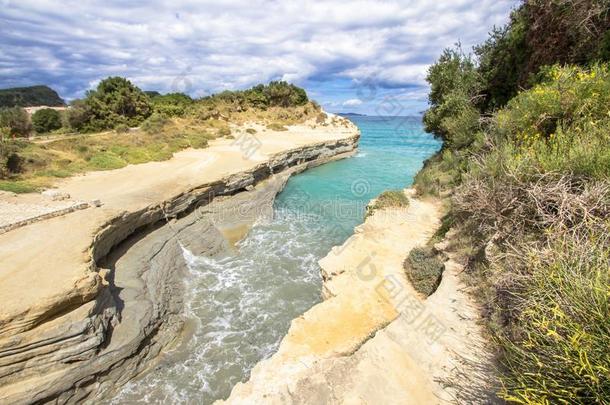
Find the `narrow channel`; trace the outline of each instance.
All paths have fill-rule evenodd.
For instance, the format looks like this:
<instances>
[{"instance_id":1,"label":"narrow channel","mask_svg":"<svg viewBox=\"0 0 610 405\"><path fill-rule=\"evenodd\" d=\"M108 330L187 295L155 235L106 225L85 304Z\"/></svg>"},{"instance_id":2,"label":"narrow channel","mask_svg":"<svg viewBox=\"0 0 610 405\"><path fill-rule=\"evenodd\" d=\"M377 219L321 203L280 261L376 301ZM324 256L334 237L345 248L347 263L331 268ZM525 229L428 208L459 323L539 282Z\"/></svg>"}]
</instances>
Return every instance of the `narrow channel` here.
<instances>
[{"instance_id":1,"label":"narrow channel","mask_svg":"<svg viewBox=\"0 0 610 405\"><path fill-rule=\"evenodd\" d=\"M341 244L363 220L364 208L370 199L387 189L403 188L411 184L414 176L425 160L440 148L440 142L423 131L420 117L383 117L349 116L362 132L359 151L355 157L326 164L292 177L283 191L276 199L273 220L255 225L244 239L238 243L236 251L229 256L209 258L186 255L192 275L188 283L187 314L196 321L194 333L187 345L186 354L175 361L163 363L150 373L126 385L113 402L118 403L169 403L208 404L227 397L236 382L247 380L251 370L257 362L272 355L289 328L290 321L320 301L321 281L317 261L326 255L333 246Z\"/></svg>"}]
</instances>

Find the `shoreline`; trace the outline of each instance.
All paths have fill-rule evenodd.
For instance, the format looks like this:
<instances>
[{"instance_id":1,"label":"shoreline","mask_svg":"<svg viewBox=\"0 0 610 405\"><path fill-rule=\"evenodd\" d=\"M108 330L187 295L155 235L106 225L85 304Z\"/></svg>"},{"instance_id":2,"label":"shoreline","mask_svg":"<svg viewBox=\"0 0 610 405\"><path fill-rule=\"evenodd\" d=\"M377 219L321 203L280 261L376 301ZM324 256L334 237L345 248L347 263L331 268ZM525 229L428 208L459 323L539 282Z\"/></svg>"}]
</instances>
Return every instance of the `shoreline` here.
<instances>
[{"instance_id":1,"label":"shoreline","mask_svg":"<svg viewBox=\"0 0 610 405\"><path fill-rule=\"evenodd\" d=\"M480 375L483 367L491 365L491 355L483 349L483 332L477 322L479 312L458 276L463 267L448 256L440 285L431 296L423 297L411 286L402 265L412 248L426 244L440 225L441 209L438 202L414 198L414 190L405 190L411 203L405 208L386 208L377 211L354 229L354 233L343 245L334 247L320 262L323 284L323 301L293 320L276 353L255 365L247 382L237 384L227 399L215 404L294 403L453 403L459 398L467 402L479 400L491 391L488 380ZM444 251L448 242L437 244L438 251Z\"/></svg>"},{"instance_id":2,"label":"shoreline","mask_svg":"<svg viewBox=\"0 0 610 405\"><path fill-rule=\"evenodd\" d=\"M182 326L181 276L176 254L178 233L202 235L202 229L212 236L208 241L199 240L186 247L197 253L219 249L226 239L210 219L216 210L224 211L241 198L251 201L254 194L259 204L269 204L292 173L355 153L359 137L358 129L349 122L343 127L324 127L314 130L299 129L278 133L260 134L261 144L254 161L246 161L234 145L223 140L202 151L182 151L173 160L176 173L157 173L156 189L131 178L135 190L120 190L127 187L119 180L172 163L164 162L140 165L114 171L115 179L105 171L67 180L60 188L79 198L88 197L105 184L119 184L119 192L104 199L102 208L76 212L16 229L0 236L13 244L3 243L0 252L3 263L11 263L14 267L0 271L0 281L21 277L8 284L2 283L0 298L6 302L0 314L0 397L15 403L42 401L74 402L105 397L119 385L147 369L163 348L173 343ZM71 224L77 232L86 218L86 226L80 231L80 246L70 246L71 260L66 260L65 252L38 262L34 260L11 262L15 249L38 255L43 249L28 250L25 245L41 240L26 237L44 227L49 235ZM18 291L46 274L52 285L41 285L47 296L31 294L28 301L11 298L9 291ZM176 179L199 173L205 168L219 174L219 179L190 186L189 181L177 184ZM241 160L246 169L222 176L224 170L231 171L221 157ZM38 265L57 266L59 261L66 267L77 265L51 275ZM215 147L219 154L205 164L200 163L202 156L214 151ZM250 218L240 223L230 223L228 227L243 226ZM88 244L81 239L92 231ZM139 250L133 258L124 253ZM154 263L167 265L153 269ZM203 215L198 209L208 207ZM185 163L176 167L181 158ZM145 250L144 241L150 242Z\"/></svg>"}]
</instances>

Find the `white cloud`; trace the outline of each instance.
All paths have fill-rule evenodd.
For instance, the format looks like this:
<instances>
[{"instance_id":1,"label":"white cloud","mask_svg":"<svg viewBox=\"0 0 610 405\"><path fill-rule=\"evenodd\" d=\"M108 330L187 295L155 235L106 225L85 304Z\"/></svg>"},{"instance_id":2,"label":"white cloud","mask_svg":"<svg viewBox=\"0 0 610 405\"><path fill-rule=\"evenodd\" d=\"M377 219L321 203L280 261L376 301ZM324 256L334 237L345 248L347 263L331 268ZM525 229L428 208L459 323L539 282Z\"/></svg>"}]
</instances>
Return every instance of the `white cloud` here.
<instances>
[{"instance_id":1,"label":"white cloud","mask_svg":"<svg viewBox=\"0 0 610 405\"><path fill-rule=\"evenodd\" d=\"M342 79L358 81L371 80L378 86L392 88L423 86L427 67L445 48L460 40L466 48L481 41L494 24L499 25L507 21L509 10L519 0L451 0L432 2L425 0L398 1L342 0L315 1L231 0L220 2L192 0L162 0L126 2L115 0L65 1L45 0L8 1L8 6L0 8L0 23L2 27L2 43L0 55L0 87L44 83L63 90L66 97L79 96L100 78L109 75L124 75L146 89L172 91L176 80L187 81L192 95L232 88L241 88L260 82L283 78L301 84L313 81L318 83Z\"/></svg>"},{"instance_id":2,"label":"white cloud","mask_svg":"<svg viewBox=\"0 0 610 405\"><path fill-rule=\"evenodd\" d=\"M361 100L357 98L353 98L345 101L341 104L344 106L347 106L352 107L361 105L363 103L362 100Z\"/></svg>"}]
</instances>

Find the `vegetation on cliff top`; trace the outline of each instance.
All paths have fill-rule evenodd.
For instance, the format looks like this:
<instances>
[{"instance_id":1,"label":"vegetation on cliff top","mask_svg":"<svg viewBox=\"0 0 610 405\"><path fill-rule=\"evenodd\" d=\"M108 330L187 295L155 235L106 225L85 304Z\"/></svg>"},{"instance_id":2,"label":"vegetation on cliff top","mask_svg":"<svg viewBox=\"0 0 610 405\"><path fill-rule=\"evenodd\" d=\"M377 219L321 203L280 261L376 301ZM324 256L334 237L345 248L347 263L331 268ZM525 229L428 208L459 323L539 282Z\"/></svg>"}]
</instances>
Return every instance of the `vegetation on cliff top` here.
<instances>
[{"instance_id":1,"label":"vegetation on cliff top","mask_svg":"<svg viewBox=\"0 0 610 405\"><path fill-rule=\"evenodd\" d=\"M501 385L497 388L501 397L514 403L608 403L610 396L610 238L610 122L609 9L606 0L543 0L526 2L513 13L510 24L491 33L489 40L475 49L475 56L466 55L459 47L445 52L429 72L431 107L425 115L425 127L445 140L443 150L427 162L415 180L419 193L450 196L447 221L455 226L467 267L466 273L484 307L484 314L500 360Z\"/></svg>"},{"instance_id":2,"label":"vegetation on cliff top","mask_svg":"<svg viewBox=\"0 0 610 405\"><path fill-rule=\"evenodd\" d=\"M374 212L381 209L392 208L404 208L409 206L409 199L403 190L386 190L379 195L374 201L366 207L366 217L372 216Z\"/></svg>"},{"instance_id":3,"label":"vegetation on cliff top","mask_svg":"<svg viewBox=\"0 0 610 405\"><path fill-rule=\"evenodd\" d=\"M309 100L304 90L286 82L273 82L242 91L228 91L196 100L182 93L165 94L145 93L123 77L111 77L104 80L82 100L75 100L67 111L60 112L48 109L39 110L30 119L25 111L18 107L0 109L0 189L21 192L31 191L50 185L54 178L92 170L104 170L122 167L128 164L169 159L174 152L189 147L200 148L206 146L209 139L225 136L232 137L229 122L239 124L254 120L273 129L284 130L285 126L317 118L321 108ZM57 140L40 141L25 139L32 132L32 126L37 133L53 132Z\"/></svg>"}]
</instances>

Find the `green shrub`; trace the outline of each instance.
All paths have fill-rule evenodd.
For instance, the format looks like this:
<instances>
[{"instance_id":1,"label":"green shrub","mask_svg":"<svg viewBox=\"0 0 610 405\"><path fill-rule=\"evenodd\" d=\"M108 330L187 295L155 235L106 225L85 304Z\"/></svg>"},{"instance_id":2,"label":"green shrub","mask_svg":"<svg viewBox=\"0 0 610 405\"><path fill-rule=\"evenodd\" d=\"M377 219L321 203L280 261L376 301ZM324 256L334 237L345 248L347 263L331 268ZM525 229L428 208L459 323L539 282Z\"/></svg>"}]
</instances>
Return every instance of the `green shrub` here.
<instances>
[{"instance_id":1,"label":"green shrub","mask_svg":"<svg viewBox=\"0 0 610 405\"><path fill-rule=\"evenodd\" d=\"M404 266L407 277L417 292L427 297L433 293L437 288L441 281L444 268L444 264L437 257L432 248L428 247L417 247L412 249L404 263Z\"/></svg>"},{"instance_id":2,"label":"green shrub","mask_svg":"<svg viewBox=\"0 0 610 405\"><path fill-rule=\"evenodd\" d=\"M409 199L403 190L386 190L379 195L372 204L369 204L366 209L366 217L370 216L377 210L388 208L405 208L409 206Z\"/></svg>"},{"instance_id":3,"label":"green shrub","mask_svg":"<svg viewBox=\"0 0 610 405\"><path fill-rule=\"evenodd\" d=\"M189 108L194 102L190 96L182 93L169 93L171 94L157 95L151 98L152 107L154 112L170 117L184 117Z\"/></svg>"},{"instance_id":4,"label":"green shrub","mask_svg":"<svg viewBox=\"0 0 610 405\"><path fill-rule=\"evenodd\" d=\"M543 82L529 90L522 92L508 103L506 108L497 114L496 121L498 129L504 137L517 137L519 141L526 142L539 137L549 138L556 130L560 126L582 132L587 124L594 124L600 120L608 118L608 105L610 101L610 69L608 65L596 65L590 69L573 66L560 67L556 66L545 69Z\"/></svg>"},{"instance_id":5,"label":"green shrub","mask_svg":"<svg viewBox=\"0 0 610 405\"><path fill-rule=\"evenodd\" d=\"M85 99L73 102L72 107L69 112L69 121L72 128L82 132L93 132L113 128L120 124L131 126L139 126L152 112L149 97L137 87L128 80L120 77L110 77L101 81L96 90L88 92Z\"/></svg>"},{"instance_id":6,"label":"green shrub","mask_svg":"<svg viewBox=\"0 0 610 405\"><path fill-rule=\"evenodd\" d=\"M260 84L243 91L226 91L201 99L198 104L224 104L236 111L243 111L252 108L265 110L270 107L288 107L303 106L308 103L308 98L305 90L294 85L283 81L273 81L266 85Z\"/></svg>"},{"instance_id":7,"label":"green shrub","mask_svg":"<svg viewBox=\"0 0 610 405\"><path fill-rule=\"evenodd\" d=\"M0 108L0 128L5 128L8 135L22 137L28 136L32 128L30 120L27 113L23 108L17 107L10 108Z\"/></svg>"},{"instance_id":8,"label":"green shrub","mask_svg":"<svg viewBox=\"0 0 610 405\"><path fill-rule=\"evenodd\" d=\"M231 129L227 126L228 127L223 127L218 130L218 135L222 137L227 137L231 135Z\"/></svg>"},{"instance_id":9,"label":"green shrub","mask_svg":"<svg viewBox=\"0 0 610 405\"><path fill-rule=\"evenodd\" d=\"M274 131L288 131L288 128L281 124L277 123L271 123L267 125L267 129Z\"/></svg>"},{"instance_id":10,"label":"green shrub","mask_svg":"<svg viewBox=\"0 0 610 405\"><path fill-rule=\"evenodd\" d=\"M256 129L252 128L247 128L246 131L248 134L253 134L257 133Z\"/></svg>"},{"instance_id":11,"label":"green shrub","mask_svg":"<svg viewBox=\"0 0 610 405\"><path fill-rule=\"evenodd\" d=\"M164 127L169 123L169 119L164 115L157 113L153 113L150 117L143 122L140 128L147 133L152 134L157 134L163 131Z\"/></svg>"},{"instance_id":12,"label":"green shrub","mask_svg":"<svg viewBox=\"0 0 610 405\"><path fill-rule=\"evenodd\" d=\"M128 133L130 130L129 126L125 124L118 124L114 129L117 134L121 134Z\"/></svg>"},{"instance_id":13,"label":"green shrub","mask_svg":"<svg viewBox=\"0 0 610 405\"><path fill-rule=\"evenodd\" d=\"M53 131L58 129L62 127L61 116L59 112L53 109L49 108L45 108L36 111L31 117L33 129L38 133L45 133Z\"/></svg>"},{"instance_id":14,"label":"green shrub","mask_svg":"<svg viewBox=\"0 0 610 405\"><path fill-rule=\"evenodd\" d=\"M478 113L473 104L481 88L480 79L473 60L459 48L453 49L446 49L436 63L430 67L426 81L430 82L431 90L429 94L430 109L426 111L423 119L426 131L432 132L436 135L441 137L448 142L448 146L456 148L467 146L473 141L478 123Z\"/></svg>"}]
</instances>

